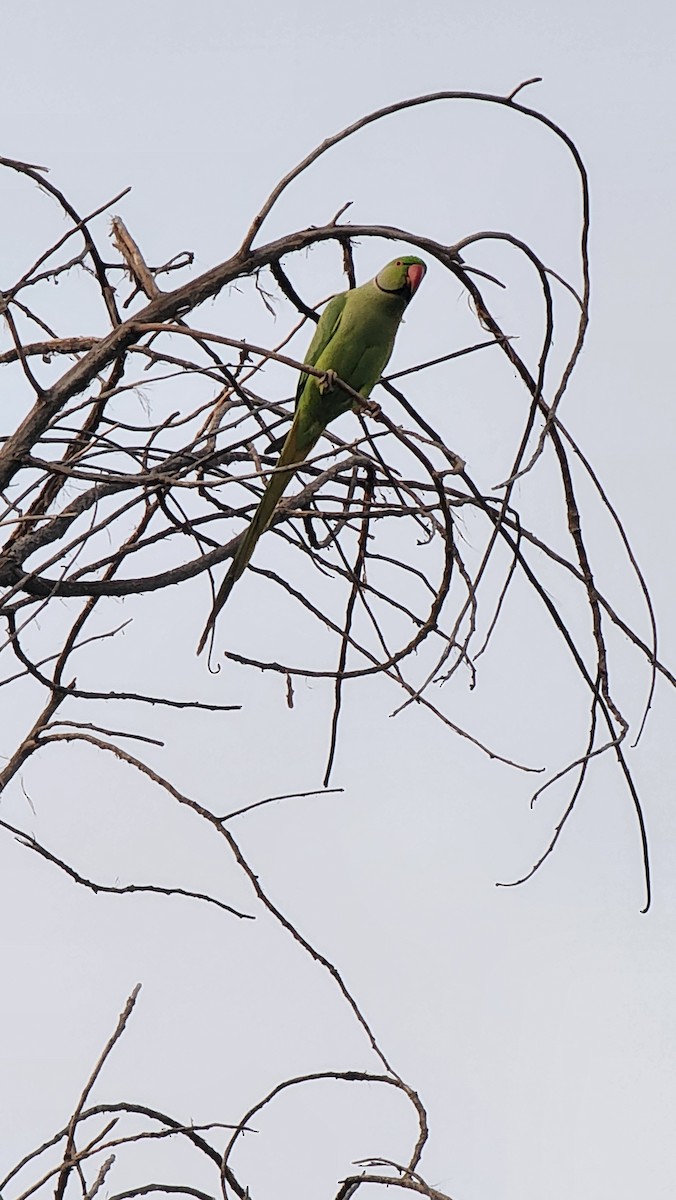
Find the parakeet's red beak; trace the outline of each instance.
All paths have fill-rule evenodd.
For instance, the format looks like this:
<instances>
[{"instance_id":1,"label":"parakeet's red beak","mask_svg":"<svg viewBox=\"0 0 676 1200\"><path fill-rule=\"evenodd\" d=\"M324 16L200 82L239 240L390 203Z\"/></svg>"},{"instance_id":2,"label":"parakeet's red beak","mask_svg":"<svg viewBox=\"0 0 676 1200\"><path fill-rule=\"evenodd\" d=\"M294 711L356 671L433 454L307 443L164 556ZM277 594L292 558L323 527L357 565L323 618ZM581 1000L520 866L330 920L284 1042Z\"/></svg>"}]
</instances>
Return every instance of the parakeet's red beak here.
<instances>
[{"instance_id":1,"label":"parakeet's red beak","mask_svg":"<svg viewBox=\"0 0 676 1200\"><path fill-rule=\"evenodd\" d=\"M424 276L426 269L425 265L421 264L412 264L408 266L407 273L407 280L411 295L414 295Z\"/></svg>"}]
</instances>

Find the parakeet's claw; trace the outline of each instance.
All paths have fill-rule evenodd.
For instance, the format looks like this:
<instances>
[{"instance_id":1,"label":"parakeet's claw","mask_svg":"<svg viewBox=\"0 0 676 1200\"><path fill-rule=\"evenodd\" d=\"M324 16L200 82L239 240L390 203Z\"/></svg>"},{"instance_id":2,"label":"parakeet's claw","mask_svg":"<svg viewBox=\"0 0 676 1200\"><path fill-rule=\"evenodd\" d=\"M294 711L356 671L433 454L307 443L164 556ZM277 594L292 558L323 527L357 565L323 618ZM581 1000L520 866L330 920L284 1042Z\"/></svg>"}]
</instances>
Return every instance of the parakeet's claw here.
<instances>
[{"instance_id":1,"label":"parakeet's claw","mask_svg":"<svg viewBox=\"0 0 676 1200\"><path fill-rule=\"evenodd\" d=\"M332 391L335 387L338 376L336 372L332 369L328 369L319 380L318 388L322 396L325 392Z\"/></svg>"},{"instance_id":2,"label":"parakeet's claw","mask_svg":"<svg viewBox=\"0 0 676 1200\"><path fill-rule=\"evenodd\" d=\"M367 415L377 420L382 416L382 408L377 402L369 399L362 399L359 401L355 400L353 403L353 410L356 414Z\"/></svg>"}]
</instances>

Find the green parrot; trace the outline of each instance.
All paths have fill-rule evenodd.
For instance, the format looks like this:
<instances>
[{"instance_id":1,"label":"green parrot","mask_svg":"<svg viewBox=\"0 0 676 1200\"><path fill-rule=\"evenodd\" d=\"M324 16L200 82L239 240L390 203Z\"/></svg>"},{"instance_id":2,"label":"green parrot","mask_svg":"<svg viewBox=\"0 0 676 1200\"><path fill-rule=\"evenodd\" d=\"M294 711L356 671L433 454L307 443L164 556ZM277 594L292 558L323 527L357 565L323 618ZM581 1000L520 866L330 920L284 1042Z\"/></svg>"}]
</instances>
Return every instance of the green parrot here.
<instances>
[{"instance_id":1,"label":"green parrot","mask_svg":"<svg viewBox=\"0 0 676 1200\"><path fill-rule=\"evenodd\" d=\"M335 383L336 376L367 400L391 356L396 334L407 305L424 277L426 266L418 257L400 256L389 263L371 280L359 287L336 295L324 308L304 361L323 373L322 378L302 372L298 381L294 419L282 446L278 461L250 524L237 549L216 598L196 652L201 652L219 613L250 560L257 542L272 520L278 502L299 466L311 452L329 423L353 406L353 399Z\"/></svg>"}]
</instances>

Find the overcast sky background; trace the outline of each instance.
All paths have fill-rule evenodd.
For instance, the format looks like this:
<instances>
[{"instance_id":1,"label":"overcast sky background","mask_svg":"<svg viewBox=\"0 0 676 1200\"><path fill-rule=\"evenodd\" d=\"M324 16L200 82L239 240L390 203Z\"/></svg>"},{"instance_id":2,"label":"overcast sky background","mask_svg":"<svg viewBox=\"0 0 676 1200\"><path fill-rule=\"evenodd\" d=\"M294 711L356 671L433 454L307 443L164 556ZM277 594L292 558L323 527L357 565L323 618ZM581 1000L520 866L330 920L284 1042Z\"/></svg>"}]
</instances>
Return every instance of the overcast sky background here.
<instances>
[{"instance_id":1,"label":"overcast sky background","mask_svg":"<svg viewBox=\"0 0 676 1200\"><path fill-rule=\"evenodd\" d=\"M654 873L653 909L644 916L638 837L630 801L610 760L596 765L556 855L526 887L494 887L525 872L546 844L566 800L559 788L531 812L529 779L484 758L416 708L389 720L399 695L381 683L350 687L333 781L345 792L267 807L232 827L272 899L341 970L395 1067L427 1105L431 1131L421 1173L455 1200L667 1199L676 1190L676 820L673 801L675 697L660 683L646 733L631 758L645 807ZM586 347L562 411L620 511L656 603L663 659L674 669L673 380L674 10L669 3L445 3L218 3L214 0L5 5L1 59L5 103L1 154L51 167L50 179L85 213L130 183L134 190L117 208L152 264L191 248L198 273L231 254L271 186L316 143L369 110L417 93L460 88L505 94L531 75L545 80L522 97L565 127L583 154L591 179L592 320ZM1 985L0 992L0 1173L64 1124L133 984L144 983L133 1019L94 1096L148 1103L185 1120L232 1122L284 1076L331 1068L380 1069L332 982L265 915L246 923L188 901L92 896L6 837L0 839ZM327 219L349 199L354 221L396 224L450 242L479 229L506 229L529 241L548 264L578 281L579 199L571 166L553 139L514 114L462 103L400 115L356 138L289 192L263 231L266 238ZM144 729L168 744L147 757L183 789L219 813L278 793L321 786L332 702L329 689L300 681L289 712L281 679L228 669L211 678L193 651L209 605L205 580L110 606L107 621L135 618L124 639L101 651L106 687L127 687L150 677L168 692L244 704L242 712L207 718L144 712ZM97 879L182 884L256 912L250 891L213 837L118 765L55 749L23 772L34 813L16 780L0 811ZM406 1162L415 1136L411 1115L397 1095L333 1084L290 1095L267 1112L232 1163L254 1198L331 1196L352 1162L372 1155ZM585 696L536 605L517 587L473 692L459 679L448 702L452 717L502 752L556 770L579 750L585 731ZM505 364L462 361L452 372L411 385L410 393L486 489L506 476L527 401ZM392 370L474 340L478 327L459 289L432 266L400 334ZM295 625L261 578L249 575L234 594L220 645L323 658L323 639ZM47 200L10 175L1 177L3 287L42 244L30 230L64 229ZM513 255L487 247L474 260L514 282L495 308L531 365L542 323L536 285ZM646 636L645 616L611 527L579 479L599 580ZM276 336L250 291L219 297L204 318L230 336ZM648 672L616 637L611 668L620 701L636 723L647 694ZM318 298L341 285L336 254L323 248L294 266L307 294ZM191 1176L184 1150L138 1162L134 1177L216 1186L201 1167ZM0 753L8 756L33 715L16 701L4 715ZM64 332L99 332L100 314L75 301L58 326ZM361 282L390 256L381 244L362 244L356 257ZM534 509L548 505L545 469L519 493ZM563 298L558 364L570 345L574 311ZM284 543L271 537L259 555L284 571ZM7 430L20 416L10 395L3 403ZM125 1166L110 1191L133 1178Z\"/></svg>"}]
</instances>

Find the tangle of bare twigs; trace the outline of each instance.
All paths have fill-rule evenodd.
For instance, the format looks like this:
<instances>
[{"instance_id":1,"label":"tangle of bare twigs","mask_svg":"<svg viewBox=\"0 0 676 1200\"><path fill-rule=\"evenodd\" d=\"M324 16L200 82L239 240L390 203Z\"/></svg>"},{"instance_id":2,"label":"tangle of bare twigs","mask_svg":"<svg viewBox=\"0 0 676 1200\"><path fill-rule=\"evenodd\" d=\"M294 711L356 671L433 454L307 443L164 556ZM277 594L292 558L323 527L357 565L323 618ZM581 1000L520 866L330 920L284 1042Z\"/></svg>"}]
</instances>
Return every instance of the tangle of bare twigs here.
<instances>
[{"instance_id":1,"label":"tangle of bare twigs","mask_svg":"<svg viewBox=\"0 0 676 1200\"><path fill-rule=\"evenodd\" d=\"M153 268L120 217L113 218L114 264L97 221L125 192L83 218L38 167L0 157L0 166L45 190L68 221L67 231L41 250L0 299L7 335L0 362L23 408L0 444L1 601L6 627L0 688L28 679L34 687L35 713L0 773L0 793L15 780L30 757L85 746L143 776L212 830L249 882L255 900L331 975L385 1073L327 1072L284 1080L229 1127L235 1131L225 1148L213 1144L220 1125L199 1129L157 1111L127 1102L87 1107L90 1092L134 1009L136 989L65 1128L17 1164L0 1184L4 1200L23 1200L49 1187L60 1200L75 1172L87 1197L100 1190L125 1147L141 1139L183 1138L214 1167L222 1195L250 1196L229 1165L240 1132L283 1091L323 1079L397 1087L416 1112L419 1135L406 1166L375 1158L337 1186L337 1200L344 1200L365 1183L414 1190L434 1200L442 1197L416 1173L427 1134L426 1111L414 1090L395 1073L338 969L313 947L272 901L226 823L277 796L218 815L118 744L128 738L159 744L129 723L149 706L228 713L237 706L80 682L73 672L85 646L119 637L122 625L102 631L93 619L107 599L153 593L213 572L232 556L276 458L269 448L289 419L289 404L267 394L264 367L297 371L303 363L285 350L289 338L318 312L293 280L294 254L323 242L337 243L349 287L355 285L354 240L377 238L413 246L436 261L471 299L482 334L468 346L450 348L383 381L396 413L361 420L361 431L349 444L332 428L298 476L298 489L280 504L272 528L289 543L289 576L253 566L251 570L296 606L300 620L319 623L335 641L335 665L330 669L225 650L224 659L284 676L291 704L295 677L331 680L335 697L324 786L331 778L347 682L380 674L402 695L400 708L416 703L487 755L522 771L540 770L541 763L521 763L450 719L432 689L465 670L476 683L478 658L485 653L518 578L536 595L587 693L587 743L537 789L570 778L570 792L549 843L520 883L545 862L575 808L593 758L615 755L639 825L648 908L650 884L647 832L626 749L629 726L612 689L607 632L614 626L630 639L651 673L650 705L657 673L676 683L660 659L650 595L620 520L589 462L561 421L561 406L585 339L589 309L589 201L586 169L572 140L554 121L517 99L526 82L505 96L453 91L419 96L370 113L321 144L279 182L254 218L241 244L228 259L166 291L157 280L191 267L186 251ZM282 193L322 155L375 122L410 108L457 101L500 106L540 124L566 147L579 182L582 215L579 246L581 289L555 272L523 241L506 232L475 231L447 246L415 230L340 222L344 208L328 223L260 243L261 229ZM523 384L529 408L500 494L484 493L460 457L401 389L426 371L485 350L504 357ZM476 281L497 282L464 260L478 244L507 243L530 264L542 298L545 331L536 364L529 366L498 322ZM618 530L619 542L643 591L652 638L645 642L597 585L573 468L586 472ZM246 278L255 281L261 303L291 306L293 327L271 347L187 322L200 304ZM516 481L542 468L545 446L553 449L568 538L567 554L548 542L519 509ZM96 335L53 328L43 314L43 297L56 280L75 277L95 288L106 331ZM0 827L83 888L119 893L148 891L200 900L240 918L253 916L213 895L150 883L115 885L98 882L15 825L0 820ZM550 382L557 285L575 298L579 311L576 336L558 380ZM299 555L332 580L345 601L337 619L291 578ZM589 637L581 639L553 598L542 563L575 586L588 615ZM158 396L177 379L199 403L154 409L133 422L123 400L140 389ZM105 700L126 714L123 729L75 719L85 704L92 713ZM458 534L460 519L472 523L477 553ZM204 1198L206 1193L187 1185L154 1187ZM208 606L206 601L187 637L193 644ZM498 563L502 581L497 593L488 578ZM424 558L392 548L422 546Z\"/></svg>"}]
</instances>

